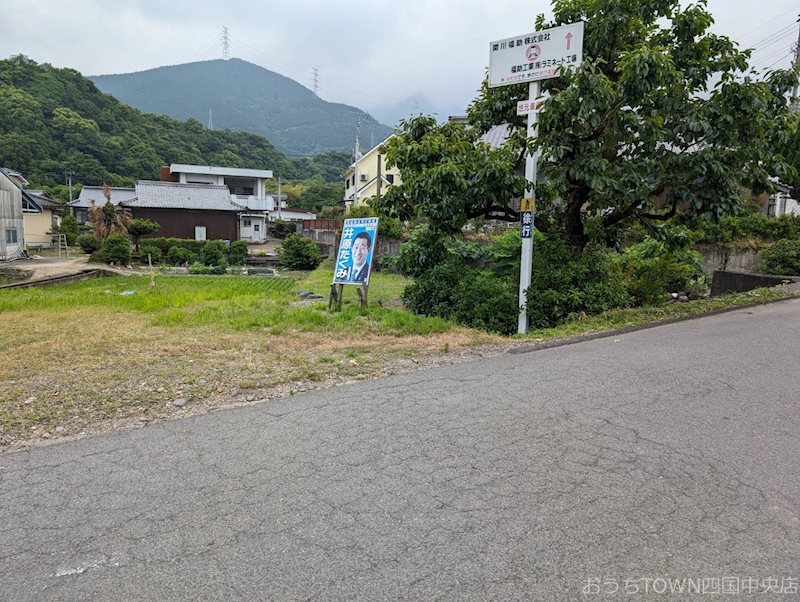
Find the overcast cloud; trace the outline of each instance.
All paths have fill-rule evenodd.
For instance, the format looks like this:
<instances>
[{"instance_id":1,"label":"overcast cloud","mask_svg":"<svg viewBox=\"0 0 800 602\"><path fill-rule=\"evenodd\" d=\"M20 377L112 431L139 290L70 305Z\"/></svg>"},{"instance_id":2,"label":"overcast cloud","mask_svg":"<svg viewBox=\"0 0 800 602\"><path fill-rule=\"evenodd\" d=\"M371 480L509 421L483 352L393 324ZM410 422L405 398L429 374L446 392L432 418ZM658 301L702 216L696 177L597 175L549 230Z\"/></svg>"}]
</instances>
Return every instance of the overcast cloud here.
<instances>
[{"instance_id":1,"label":"overcast cloud","mask_svg":"<svg viewBox=\"0 0 800 602\"><path fill-rule=\"evenodd\" d=\"M221 30L227 25L231 38L231 54L280 73L312 88L312 68L319 69L319 96L330 101L343 102L370 110L416 96L426 97L434 106L463 108L474 96L487 66L489 41L532 31L536 14L549 11L549 2L514 0L410 0L400 3L348 0L334 2L319 0L293 0L278 2L179 0L168 2L146 0L3 0L0 16L0 58L22 53L37 61L76 69L87 75L132 72L160 66L221 57ZM708 0L716 21L714 29L749 47L761 42L752 63L759 68L789 66L797 32L795 24L800 8L798 0Z\"/></svg>"}]
</instances>

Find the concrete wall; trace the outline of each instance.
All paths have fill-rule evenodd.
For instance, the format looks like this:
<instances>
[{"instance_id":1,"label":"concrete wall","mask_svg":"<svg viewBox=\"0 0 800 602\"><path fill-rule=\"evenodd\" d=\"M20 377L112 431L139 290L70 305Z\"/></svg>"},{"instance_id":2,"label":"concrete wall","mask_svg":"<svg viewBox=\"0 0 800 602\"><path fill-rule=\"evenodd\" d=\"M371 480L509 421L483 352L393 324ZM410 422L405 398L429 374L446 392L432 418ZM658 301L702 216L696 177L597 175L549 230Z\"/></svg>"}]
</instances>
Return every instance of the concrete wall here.
<instances>
[{"instance_id":1,"label":"concrete wall","mask_svg":"<svg viewBox=\"0 0 800 602\"><path fill-rule=\"evenodd\" d=\"M703 257L704 268L706 272L711 273L718 270L749 271L755 270L759 261L757 251L748 249L738 250L730 250L715 246L698 246L697 249Z\"/></svg>"},{"instance_id":2,"label":"concrete wall","mask_svg":"<svg viewBox=\"0 0 800 602\"><path fill-rule=\"evenodd\" d=\"M713 273L711 292L711 297L725 293L744 292L758 288L778 286L788 281L793 282L800 281L800 278L789 276L776 276L741 272L725 271L720 270Z\"/></svg>"}]
</instances>

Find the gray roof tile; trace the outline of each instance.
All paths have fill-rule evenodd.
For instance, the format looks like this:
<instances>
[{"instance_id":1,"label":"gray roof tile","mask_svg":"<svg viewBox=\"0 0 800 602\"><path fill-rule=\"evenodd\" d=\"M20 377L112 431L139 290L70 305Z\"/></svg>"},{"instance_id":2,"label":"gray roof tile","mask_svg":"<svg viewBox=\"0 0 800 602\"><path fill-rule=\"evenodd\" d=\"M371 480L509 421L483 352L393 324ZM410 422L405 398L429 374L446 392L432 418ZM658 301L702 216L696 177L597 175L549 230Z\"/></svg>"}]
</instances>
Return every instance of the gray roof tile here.
<instances>
[{"instance_id":1,"label":"gray roof tile","mask_svg":"<svg viewBox=\"0 0 800 602\"><path fill-rule=\"evenodd\" d=\"M181 184L177 183L153 181L138 181L136 187L136 198L132 200L123 202L123 206L135 208L186 209L193 209L223 211L240 211L246 208L232 202L228 186Z\"/></svg>"}]
</instances>

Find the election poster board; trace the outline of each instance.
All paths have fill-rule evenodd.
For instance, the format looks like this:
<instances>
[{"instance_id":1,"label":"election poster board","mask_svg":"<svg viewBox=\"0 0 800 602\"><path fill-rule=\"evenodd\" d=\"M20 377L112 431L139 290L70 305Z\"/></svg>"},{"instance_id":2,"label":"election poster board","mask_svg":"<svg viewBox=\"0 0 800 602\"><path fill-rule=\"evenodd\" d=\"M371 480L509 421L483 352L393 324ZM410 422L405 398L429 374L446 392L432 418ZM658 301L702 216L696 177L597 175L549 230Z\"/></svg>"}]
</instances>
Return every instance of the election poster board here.
<instances>
[{"instance_id":1,"label":"election poster board","mask_svg":"<svg viewBox=\"0 0 800 602\"><path fill-rule=\"evenodd\" d=\"M368 284L377 237L379 220L376 218L345 219L335 266L334 277L332 284L342 284L363 285Z\"/></svg>"}]
</instances>

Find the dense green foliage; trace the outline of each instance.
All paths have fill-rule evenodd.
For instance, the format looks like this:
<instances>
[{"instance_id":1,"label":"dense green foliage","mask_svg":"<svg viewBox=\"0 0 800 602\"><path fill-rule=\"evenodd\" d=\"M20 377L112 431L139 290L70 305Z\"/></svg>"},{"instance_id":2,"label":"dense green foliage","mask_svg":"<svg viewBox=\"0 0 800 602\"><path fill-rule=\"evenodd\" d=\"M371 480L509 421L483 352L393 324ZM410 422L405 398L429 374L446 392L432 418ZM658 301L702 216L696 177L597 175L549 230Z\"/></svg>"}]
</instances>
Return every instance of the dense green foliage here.
<instances>
[{"instance_id":1,"label":"dense green foliage","mask_svg":"<svg viewBox=\"0 0 800 602\"><path fill-rule=\"evenodd\" d=\"M100 249L103 242L93 234L88 234L83 234L77 237L76 243L84 253L91 255Z\"/></svg>"},{"instance_id":2,"label":"dense green foliage","mask_svg":"<svg viewBox=\"0 0 800 602\"><path fill-rule=\"evenodd\" d=\"M781 275L800 275L800 238L784 239L778 241L768 248L762 251L760 255L762 261L760 269L766 273Z\"/></svg>"},{"instance_id":3,"label":"dense green foliage","mask_svg":"<svg viewBox=\"0 0 800 602\"><path fill-rule=\"evenodd\" d=\"M648 238L642 242L626 248L615 260L626 279L630 293L637 305L657 305L665 303L668 299L668 293L691 291L697 291L704 288L706 276L703 270L702 258L699 253L690 249L688 243L680 247L671 248L664 242L652 238Z\"/></svg>"},{"instance_id":4,"label":"dense green foliage","mask_svg":"<svg viewBox=\"0 0 800 602\"><path fill-rule=\"evenodd\" d=\"M195 263L198 259L198 255L190 250L190 249L175 245L170 247L167 254L167 261L172 265L178 266Z\"/></svg>"},{"instance_id":5,"label":"dense green foliage","mask_svg":"<svg viewBox=\"0 0 800 602\"><path fill-rule=\"evenodd\" d=\"M228 260L231 265L244 265L248 255L248 249L247 242L242 240L238 240L232 242L228 251Z\"/></svg>"},{"instance_id":6,"label":"dense green foliage","mask_svg":"<svg viewBox=\"0 0 800 602\"><path fill-rule=\"evenodd\" d=\"M131 251L130 242L127 236L122 233L116 233L108 236L102 243L100 250L95 253L92 257L92 261L100 261L106 263L125 266L130 264L131 260Z\"/></svg>"},{"instance_id":7,"label":"dense green foliage","mask_svg":"<svg viewBox=\"0 0 800 602\"><path fill-rule=\"evenodd\" d=\"M306 87L288 78L243 60L234 58L229 60L214 60L162 67L136 73L96 76L91 78L99 89L144 112L166 115L179 120L194 119L207 124L210 106L215 128L263 135L285 153L292 155L313 155L330 150L351 151L354 131L359 123L363 140L374 139L377 144L391 133L390 128L379 123L356 107L324 101Z\"/></svg>"},{"instance_id":8,"label":"dense green foliage","mask_svg":"<svg viewBox=\"0 0 800 602\"><path fill-rule=\"evenodd\" d=\"M203 245L202 257L204 265L209 266L215 266L220 265L224 262L227 262L226 255L227 251L227 247L225 242L221 240L206 240Z\"/></svg>"},{"instance_id":9,"label":"dense green foliage","mask_svg":"<svg viewBox=\"0 0 800 602\"><path fill-rule=\"evenodd\" d=\"M614 267L611 256L602 248L588 248L578 257L573 256L561 233L549 233L545 235L539 234L535 237L535 249L531 285L527 292L527 310L531 326L538 328L554 326L564 321L574 314L596 314L607 310L631 305L632 301L623 275Z\"/></svg>"},{"instance_id":10,"label":"dense green foliage","mask_svg":"<svg viewBox=\"0 0 800 602\"><path fill-rule=\"evenodd\" d=\"M160 229L160 225L152 220L142 219L133 219L127 227L128 233L131 237L134 243L135 249L139 250L139 243L140 237L149 234L156 232Z\"/></svg>"},{"instance_id":11,"label":"dense green foliage","mask_svg":"<svg viewBox=\"0 0 800 602\"><path fill-rule=\"evenodd\" d=\"M346 217L356 219L360 218L379 217L379 224L378 235L383 238L394 239L399 239L403 237L403 225L398 219L384 215L380 215L377 211L368 205L364 205L351 208Z\"/></svg>"},{"instance_id":12,"label":"dense green foliage","mask_svg":"<svg viewBox=\"0 0 800 602\"><path fill-rule=\"evenodd\" d=\"M472 268L460 258L453 257L427 271L404 290L402 297L408 309L417 313L428 316L434 316L455 320L465 325L503 334L511 334L516 330L518 310L516 289L512 280L493 273Z\"/></svg>"},{"instance_id":13,"label":"dense green foliage","mask_svg":"<svg viewBox=\"0 0 800 602\"><path fill-rule=\"evenodd\" d=\"M74 216L70 212L62 217L60 225L55 230L57 234L64 234L67 240L67 244L71 246L75 244L81 230L80 226Z\"/></svg>"},{"instance_id":14,"label":"dense green foliage","mask_svg":"<svg viewBox=\"0 0 800 602\"><path fill-rule=\"evenodd\" d=\"M142 264L146 265L150 262L155 265L161 262L163 257L163 253L159 247L147 242L143 242L139 248L139 258Z\"/></svg>"},{"instance_id":15,"label":"dense green foliage","mask_svg":"<svg viewBox=\"0 0 800 602\"><path fill-rule=\"evenodd\" d=\"M693 220L685 223L697 233L698 242L702 243L724 245L740 241L775 241L785 238L800 238L800 216L787 214L777 218L752 213L740 216L727 216L717 221L705 220Z\"/></svg>"},{"instance_id":16,"label":"dense green foliage","mask_svg":"<svg viewBox=\"0 0 800 602\"><path fill-rule=\"evenodd\" d=\"M295 270L314 270L322 261L322 254L318 244L309 238L296 233L290 233L283 241L277 252L279 261L284 268Z\"/></svg>"},{"instance_id":17,"label":"dense green foliage","mask_svg":"<svg viewBox=\"0 0 800 602\"><path fill-rule=\"evenodd\" d=\"M246 168L270 169L285 178L300 179L315 177L337 182L341 180L341 172L349 162L349 154L341 152L328 153L312 158L288 158L262 136L240 132L209 130L193 118L183 123L162 115L144 114L99 91L93 83L72 69L57 69L48 64L39 64L21 55L0 61L0 164L21 171L34 186L51 187L63 183L65 169L72 170L76 182L91 185L131 186L136 179L158 179L160 166L181 163Z\"/></svg>"},{"instance_id":18,"label":"dense green foliage","mask_svg":"<svg viewBox=\"0 0 800 602\"><path fill-rule=\"evenodd\" d=\"M416 216L428 220L436 231L457 233L469 218L481 216L515 220L510 201L522 194L524 183L520 168L527 150L541 151L540 170L544 178L537 184L538 216L562 231L574 256L591 243L586 220L600 215L594 230L606 242L613 242L621 229L632 223L652 225L681 212L716 218L734 213L741 207L743 186L757 193L771 186L768 176L792 176L793 170L780 152L797 123L788 110L788 94L797 77L792 72L776 70L757 80L748 71L749 52L740 51L730 39L710 33L712 18L703 0L683 7L678 0L552 0L553 20L537 19L537 29L586 21L584 61L580 67L564 70L541 85L546 95L540 116L538 136L529 150L524 118L516 114L516 101L528 99L528 84L489 88L486 81L468 111L471 129L455 123L437 124L432 118L421 116L402 123L396 136L387 141L387 164L399 166L403 184L392 187L376 206L380 211L402 217ZM503 149L494 151L477 141L477 135L501 124L509 124L511 134Z\"/></svg>"}]
</instances>

